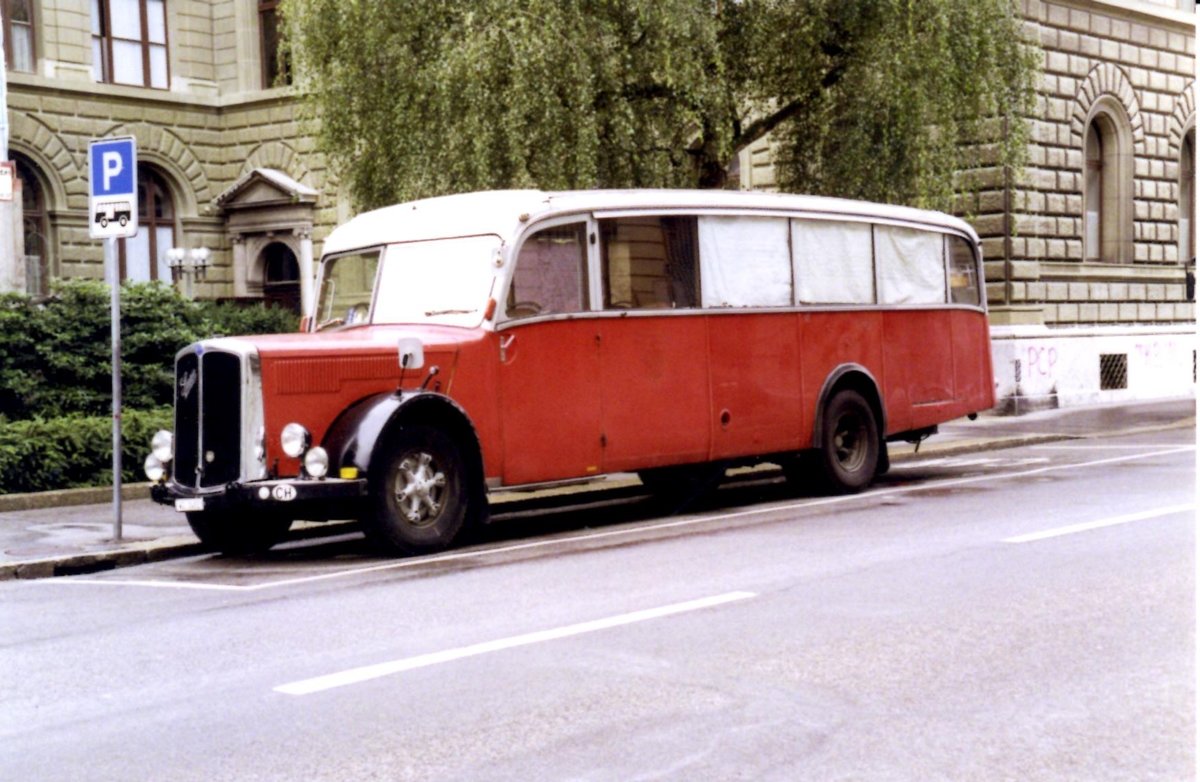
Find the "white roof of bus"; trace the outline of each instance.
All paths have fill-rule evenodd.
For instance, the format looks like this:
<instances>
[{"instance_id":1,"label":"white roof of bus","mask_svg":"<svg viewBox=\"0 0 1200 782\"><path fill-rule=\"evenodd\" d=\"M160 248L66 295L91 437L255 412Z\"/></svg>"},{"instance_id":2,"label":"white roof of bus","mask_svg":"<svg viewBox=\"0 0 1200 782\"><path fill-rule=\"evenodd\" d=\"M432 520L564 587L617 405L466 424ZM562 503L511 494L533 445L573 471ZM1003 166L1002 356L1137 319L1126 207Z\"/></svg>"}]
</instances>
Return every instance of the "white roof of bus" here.
<instances>
[{"instance_id":1,"label":"white roof of bus","mask_svg":"<svg viewBox=\"0 0 1200 782\"><path fill-rule=\"evenodd\" d=\"M912 223L961 231L975 237L974 231L962 220L942 213L868 202L814 196L727 190L663 190L643 189L546 192L534 190L489 191L445 196L395 205L360 214L331 233L324 243L325 254L399 242L489 234L510 238L524 222L560 214L660 210L746 210L758 212L814 213Z\"/></svg>"}]
</instances>

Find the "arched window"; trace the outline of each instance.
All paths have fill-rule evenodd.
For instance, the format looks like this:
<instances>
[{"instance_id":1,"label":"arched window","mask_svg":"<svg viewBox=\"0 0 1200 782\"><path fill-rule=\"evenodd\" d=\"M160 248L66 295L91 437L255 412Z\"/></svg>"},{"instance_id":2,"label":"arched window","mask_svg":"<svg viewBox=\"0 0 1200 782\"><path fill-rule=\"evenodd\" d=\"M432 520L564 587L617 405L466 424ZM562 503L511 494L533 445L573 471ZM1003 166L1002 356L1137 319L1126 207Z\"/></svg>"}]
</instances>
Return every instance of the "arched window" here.
<instances>
[{"instance_id":1,"label":"arched window","mask_svg":"<svg viewBox=\"0 0 1200 782\"><path fill-rule=\"evenodd\" d=\"M171 271L167 261L166 253L175 243L175 215L170 191L163 177L152 168L144 164L139 164L137 184L139 212L139 230L137 236L120 241L121 278L125 281L147 281L156 280L171 281Z\"/></svg>"},{"instance_id":2,"label":"arched window","mask_svg":"<svg viewBox=\"0 0 1200 782\"><path fill-rule=\"evenodd\" d=\"M33 295L45 295L49 289L48 229L47 208L44 190L33 162L21 154L13 152L12 157L16 165L16 173L22 188L22 213L24 244L24 251L26 259L26 291Z\"/></svg>"},{"instance_id":3,"label":"arched window","mask_svg":"<svg viewBox=\"0 0 1200 782\"><path fill-rule=\"evenodd\" d=\"M1122 111L1102 105L1087 124L1084 140L1084 261L1132 262L1132 163L1131 136Z\"/></svg>"},{"instance_id":4,"label":"arched window","mask_svg":"<svg viewBox=\"0 0 1200 782\"><path fill-rule=\"evenodd\" d=\"M286 245L280 242L272 242L265 247L260 255L263 265L263 289L264 299L289 308L299 313L300 309L300 277L298 261L293 251Z\"/></svg>"},{"instance_id":5,"label":"arched window","mask_svg":"<svg viewBox=\"0 0 1200 782\"><path fill-rule=\"evenodd\" d=\"M1179 235L1179 259L1187 264L1195 257L1196 247L1195 160L1195 130L1194 128L1185 135L1181 145L1180 160Z\"/></svg>"}]
</instances>

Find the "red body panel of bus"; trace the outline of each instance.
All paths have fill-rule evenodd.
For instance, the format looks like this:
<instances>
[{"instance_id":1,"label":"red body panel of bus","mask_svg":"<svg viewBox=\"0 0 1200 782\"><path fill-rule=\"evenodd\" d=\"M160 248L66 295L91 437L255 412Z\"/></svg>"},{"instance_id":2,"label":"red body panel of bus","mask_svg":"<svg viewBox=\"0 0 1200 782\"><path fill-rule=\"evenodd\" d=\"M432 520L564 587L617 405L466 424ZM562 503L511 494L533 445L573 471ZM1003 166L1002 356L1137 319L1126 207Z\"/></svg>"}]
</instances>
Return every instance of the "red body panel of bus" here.
<instances>
[{"instance_id":1,"label":"red body panel of bus","mask_svg":"<svg viewBox=\"0 0 1200 782\"><path fill-rule=\"evenodd\" d=\"M678 464L764 456L812 448L814 423L828 379L842 368L855 367L878 385L888 435L923 429L994 405L986 313L972 308L939 307L923 309L701 311L664 314L594 315L515 323L496 331L423 326L376 326L326 333L253 338L261 361L266 431L275 433L292 420L306 425L318 444L336 418L356 401L379 393L420 387L433 365L440 370L427 386L452 398L468 414L479 438L486 477L494 484L521 485ZM425 346L425 367L400 374L396 347L399 336L417 336ZM268 438L268 462L278 474L296 474L301 466Z\"/></svg>"}]
</instances>

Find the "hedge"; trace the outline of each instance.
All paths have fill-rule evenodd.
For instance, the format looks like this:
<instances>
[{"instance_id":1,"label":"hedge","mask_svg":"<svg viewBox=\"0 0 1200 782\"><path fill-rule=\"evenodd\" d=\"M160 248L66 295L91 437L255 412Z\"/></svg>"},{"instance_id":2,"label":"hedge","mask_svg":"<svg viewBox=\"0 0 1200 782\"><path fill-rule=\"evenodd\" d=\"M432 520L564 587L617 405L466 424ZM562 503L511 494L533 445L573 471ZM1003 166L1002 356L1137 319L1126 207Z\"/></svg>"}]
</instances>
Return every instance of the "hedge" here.
<instances>
[{"instance_id":1,"label":"hedge","mask_svg":"<svg viewBox=\"0 0 1200 782\"><path fill-rule=\"evenodd\" d=\"M58 283L49 298L39 301L20 294L0 295L0 416L12 420L56 417L73 414L101 416L111 412L111 341L110 296L108 286L96 281L77 280ZM123 407L146 410L173 403L173 360L178 349L205 337L295 331L299 319L288 309L256 303L252 305L189 301L162 283L133 283L121 287Z\"/></svg>"},{"instance_id":2,"label":"hedge","mask_svg":"<svg viewBox=\"0 0 1200 782\"><path fill-rule=\"evenodd\" d=\"M52 419L36 419L10 422L0 421L0 494L42 491L75 487L112 485L112 417L73 414ZM146 481L141 465L149 451L151 438L158 429L172 429L172 410L168 406L148 411L124 410L122 417L122 482Z\"/></svg>"},{"instance_id":3,"label":"hedge","mask_svg":"<svg viewBox=\"0 0 1200 782\"><path fill-rule=\"evenodd\" d=\"M0 294L0 494L111 484L111 407L112 403L110 291L104 283L86 280L56 282L50 297L39 300L20 294ZM208 337L295 331L298 321L293 311L272 305L189 301L163 283L123 284L121 299L122 341L123 480L144 481L141 466L154 430L171 427L174 355L189 343Z\"/></svg>"}]
</instances>

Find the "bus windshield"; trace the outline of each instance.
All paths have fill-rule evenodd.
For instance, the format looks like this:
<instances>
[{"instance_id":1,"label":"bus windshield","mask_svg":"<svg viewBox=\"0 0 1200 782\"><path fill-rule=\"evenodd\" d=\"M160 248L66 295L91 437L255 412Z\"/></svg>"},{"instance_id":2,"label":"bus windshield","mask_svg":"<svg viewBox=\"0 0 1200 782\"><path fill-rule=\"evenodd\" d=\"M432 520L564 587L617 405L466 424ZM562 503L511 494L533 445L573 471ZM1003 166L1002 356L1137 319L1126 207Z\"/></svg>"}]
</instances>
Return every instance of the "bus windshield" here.
<instances>
[{"instance_id":1,"label":"bus windshield","mask_svg":"<svg viewBox=\"0 0 1200 782\"><path fill-rule=\"evenodd\" d=\"M322 263L315 330L368 323L381 324L433 323L470 327L478 326L482 319L492 287L502 240L491 235L404 243L328 258Z\"/></svg>"}]
</instances>

